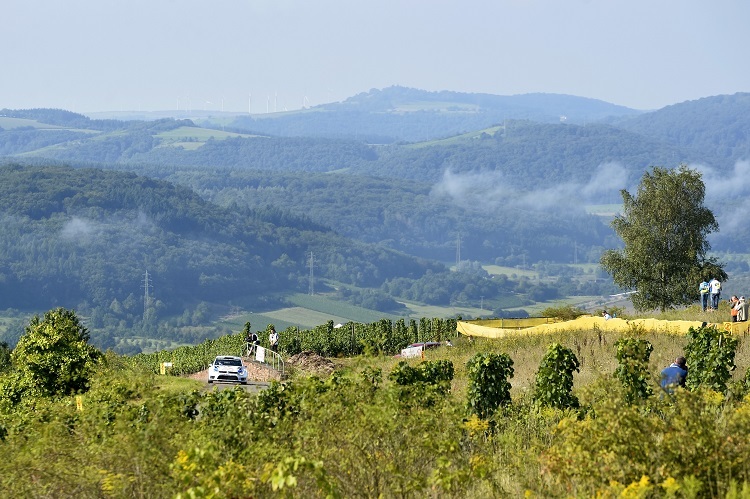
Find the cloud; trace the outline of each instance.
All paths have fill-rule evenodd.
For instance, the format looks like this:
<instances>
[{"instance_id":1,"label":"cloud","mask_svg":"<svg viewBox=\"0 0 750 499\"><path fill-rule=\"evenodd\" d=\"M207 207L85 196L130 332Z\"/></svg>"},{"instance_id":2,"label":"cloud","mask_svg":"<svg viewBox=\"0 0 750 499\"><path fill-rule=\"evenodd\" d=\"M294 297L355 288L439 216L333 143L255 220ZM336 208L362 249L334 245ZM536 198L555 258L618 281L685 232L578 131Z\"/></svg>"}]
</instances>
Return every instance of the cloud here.
<instances>
[{"instance_id":1,"label":"cloud","mask_svg":"<svg viewBox=\"0 0 750 499\"><path fill-rule=\"evenodd\" d=\"M719 204L724 200L744 197L750 190L750 162L746 161L737 161L732 170L725 172L717 171L710 167L702 165L690 166L702 173L704 183L706 187L706 202L711 204L715 203Z\"/></svg>"},{"instance_id":2,"label":"cloud","mask_svg":"<svg viewBox=\"0 0 750 499\"><path fill-rule=\"evenodd\" d=\"M459 206L476 211L492 211L512 205L512 207L526 210L541 211L555 210L563 207L574 210L581 209L587 204L607 204L612 202L612 198L618 194L621 189L626 188L629 176L627 170L619 163L607 163L600 166L586 183L569 182L532 190L522 190L511 182L499 171L456 173L449 169L445 171L441 180L432 187L431 196L447 197Z\"/></svg>"},{"instance_id":3,"label":"cloud","mask_svg":"<svg viewBox=\"0 0 750 499\"><path fill-rule=\"evenodd\" d=\"M72 219L65 223L61 231L61 235L63 239L72 240L80 240L82 239L87 240L94 232L95 228L91 222L78 217L73 217Z\"/></svg>"}]
</instances>

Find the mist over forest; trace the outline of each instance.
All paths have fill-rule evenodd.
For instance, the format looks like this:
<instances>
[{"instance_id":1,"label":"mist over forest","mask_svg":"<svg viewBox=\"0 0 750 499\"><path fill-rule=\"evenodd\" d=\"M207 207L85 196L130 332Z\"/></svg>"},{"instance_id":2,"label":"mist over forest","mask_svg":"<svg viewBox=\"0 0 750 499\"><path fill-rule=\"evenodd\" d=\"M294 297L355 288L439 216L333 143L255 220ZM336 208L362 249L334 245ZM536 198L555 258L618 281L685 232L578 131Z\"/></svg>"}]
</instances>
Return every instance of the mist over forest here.
<instances>
[{"instance_id":1,"label":"mist over forest","mask_svg":"<svg viewBox=\"0 0 750 499\"><path fill-rule=\"evenodd\" d=\"M0 110L0 216L3 220L0 247L0 295L7 309L41 310L60 305L83 311L100 345L117 347L122 337L136 334L179 341L196 341L185 328L207 323L219 308L270 309L289 305L288 296L310 290L310 254L314 255L316 288L322 294L395 317L405 313L403 300L441 306L486 303L493 314L510 316L535 303L567 296L604 295L620 291L600 271L583 280L574 265L597 264L602 251L622 244L608 225L621 203L620 189L632 192L649 167L687 165L703 173L707 205L716 215L721 229L709 239L733 276L749 270L743 256L750 241L750 232L743 222L750 169L750 94L709 97L646 113L586 98L551 94L532 94L508 97L392 87L356 95L345 101L292 112L252 115L214 112L168 117L151 113L104 113L90 117L58 109ZM143 311L143 274L147 269L159 289L151 311ZM489 275L483 265L518 268L518 275ZM522 269L541 269L548 278L532 281L522 275Z\"/></svg>"}]
</instances>

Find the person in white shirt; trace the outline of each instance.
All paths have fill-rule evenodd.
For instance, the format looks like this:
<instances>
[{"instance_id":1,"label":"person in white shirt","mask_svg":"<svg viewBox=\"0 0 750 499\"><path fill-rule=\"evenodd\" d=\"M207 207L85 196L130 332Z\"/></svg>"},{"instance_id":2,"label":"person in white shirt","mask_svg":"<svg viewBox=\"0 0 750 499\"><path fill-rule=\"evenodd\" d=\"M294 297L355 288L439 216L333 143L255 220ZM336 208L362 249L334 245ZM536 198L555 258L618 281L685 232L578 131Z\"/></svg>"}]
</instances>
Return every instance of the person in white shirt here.
<instances>
[{"instance_id":1,"label":"person in white shirt","mask_svg":"<svg viewBox=\"0 0 750 499\"><path fill-rule=\"evenodd\" d=\"M271 326L269 337L269 341L271 349L274 352L278 352L278 346L279 336L277 332L276 331L274 326Z\"/></svg>"},{"instance_id":2,"label":"person in white shirt","mask_svg":"<svg viewBox=\"0 0 750 499\"><path fill-rule=\"evenodd\" d=\"M709 282L710 291L711 299L711 307L713 310L717 310L719 304L721 292L721 282L716 279L717 278L712 278Z\"/></svg>"}]
</instances>

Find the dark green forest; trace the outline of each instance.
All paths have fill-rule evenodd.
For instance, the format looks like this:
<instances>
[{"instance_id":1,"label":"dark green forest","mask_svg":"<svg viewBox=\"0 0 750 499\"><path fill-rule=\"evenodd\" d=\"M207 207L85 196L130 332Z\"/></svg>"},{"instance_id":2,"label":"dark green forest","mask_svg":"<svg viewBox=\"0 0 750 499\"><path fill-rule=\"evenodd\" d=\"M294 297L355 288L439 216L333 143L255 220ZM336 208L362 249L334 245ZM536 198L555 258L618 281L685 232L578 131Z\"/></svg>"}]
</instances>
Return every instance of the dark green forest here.
<instances>
[{"instance_id":1,"label":"dark green forest","mask_svg":"<svg viewBox=\"0 0 750 499\"><path fill-rule=\"evenodd\" d=\"M318 289L351 303L386 312L399 312L401 299L441 306L512 295L514 307L563 296L604 294L618 291L607 279L577 281L565 266L574 263L596 263L604 250L621 244L608 225L612 214L591 214L588 206L620 204L620 188L630 188L648 167L696 163L723 173L748 156L748 95L716 96L645 113L589 99L539 94L509 97L422 91L394 87L357 95L343 102L290 113L252 117L139 120L95 119L58 109L0 110L0 218L0 298L7 309L40 310L63 305L83 312L98 346L113 346L112 337L137 336L188 341L197 339L175 327L202 324L217 306L268 308L282 306L290 293L306 292L309 282L309 254L314 253ZM739 187L709 206L723 220L735 221L711 238L714 251L743 253L750 242L750 231L729 214L744 208ZM515 278L496 279L480 269L483 264L553 269L544 283ZM143 304L145 285L153 285L153 301ZM17 331L0 339L13 344ZM460 251L461 266L449 272ZM507 312L499 305L492 312L500 317Z\"/></svg>"}]
</instances>

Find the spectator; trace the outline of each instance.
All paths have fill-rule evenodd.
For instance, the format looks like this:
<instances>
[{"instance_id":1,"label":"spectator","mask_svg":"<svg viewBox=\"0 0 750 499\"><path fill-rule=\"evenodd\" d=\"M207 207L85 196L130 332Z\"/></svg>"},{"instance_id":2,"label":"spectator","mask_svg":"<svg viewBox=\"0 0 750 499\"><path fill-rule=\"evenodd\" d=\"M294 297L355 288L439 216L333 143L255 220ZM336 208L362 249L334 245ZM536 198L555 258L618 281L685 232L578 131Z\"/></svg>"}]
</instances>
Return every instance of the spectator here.
<instances>
[{"instance_id":1,"label":"spectator","mask_svg":"<svg viewBox=\"0 0 750 499\"><path fill-rule=\"evenodd\" d=\"M719 304L721 293L721 282L716 279L717 278L712 278L709 282L710 293L711 303L711 310L717 310Z\"/></svg>"},{"instance_id":2,"label":"spectator","mask_svg":"<svg viewBox=\"0 0 750 499\"><path fill-rule=\"evenodd\" d=\"M710 293L710 287L708 282L704 279L699 286L699 290L701 301L702 311L704 312L707 310L709 301Z\"/></svg>"},{"instance_id":3,"label":"spectator","mask_svg":"<svg viewBox=\"0 0 750 499\"><path fill-rule=\"evenodd\" d=\"M249 332L247 339L247 346L248 356L252 355L255 352L257 352L257 348L260 342L257 332Z\"/></svg>"},{"instance_id":4,"label":"spectator","mask_svg":"<svg viewBox=\"0 0 750 499\"><path fill-rule=\"evenodd\" d=\"M747 321L748 308L748 304L747 304L744 296L741 296L736 306L738 310L736 320L742 322Z\"/></svg>"},{"instance_id":5,"label":"spectator","mask_svg":"<svg viewBox=\"0 0 750 499\"><path fill-rule=\"evenodd\" d=\"M681 356L675 359L674 363L661 371L661 388L668 393L673 393L674 388L678 386L684 388L686 383L686 379L688 372L685 358Z\"/></svg>"},{"instance_id":6,"label":"spectator","mask_svg":"<svg viewBox=\"0 0 750 499\"><path fill-rule=\"evenodd\" d=\"M738 304L739 304L739 300L735 294L729 299L730 314L730 318L731 322L737 322L737 317L739 309Z\"/></svg>"},{"instance_id":7,"label":"spectator","mask_svg":"<svg viewBox=\"0 0 750 499\"><path fill-rule=\"evenodd\" d=\"M269 339L270 347L272 351L278 353L278 346L279 336L277 332L276 331L274 326L271 326L270 330Z\"/></svg>"}]
</instances>

